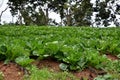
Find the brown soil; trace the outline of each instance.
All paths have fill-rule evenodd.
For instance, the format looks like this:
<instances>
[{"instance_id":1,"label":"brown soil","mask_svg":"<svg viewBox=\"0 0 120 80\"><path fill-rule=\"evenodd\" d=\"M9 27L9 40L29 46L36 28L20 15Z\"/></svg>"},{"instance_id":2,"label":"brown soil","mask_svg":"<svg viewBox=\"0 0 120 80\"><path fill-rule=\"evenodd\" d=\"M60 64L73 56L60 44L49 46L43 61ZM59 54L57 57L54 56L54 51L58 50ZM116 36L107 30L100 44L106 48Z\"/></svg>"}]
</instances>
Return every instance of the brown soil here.
<instances>
[{"instance_id":1,"label":"brown soil","mask_svg":"<svg viewBox=\"0 0 120 80\"><path fill-rule=\"evenodd\" d=\"M0 61L0 70L3 74L4 80L22 80L22 79L24 75L24 71L22 70L21 70L20 66L19 66L16 64L11 62L8 64L4 64L4 62Z\"/></svg>"},{"instance_id":2,"label":"brown soil","mask_svg":"<svg viewBox=\"0 0 120 80\"><path fill-rule=\"evenodd\" d=\"M98 75L92 72L90 71L92 70L86 69L80 72L73 72L74 75L81 80L87 79L88 80L92 80Z\"/></svg>"},{"instance_id":3,"label":"brown soil","mask_svg":"<svg viewBox=\"0 0 120 80\"><path fill-rule=\"evenodd\" d=\"M106 54L107 57L112 60L118 60L119 58L117 56L110 54Z\"/></svg>"},{"instance_id":4,"label":"brown soil","mask_svg":"<svg viewBox=\"0 0 120 80\"><path fill-rule=\"evenodd\" d=\"M34 64L39 67L37 68L41 68L39 69L44 68L48 68L49 70L58 71L58 72L61 71L59 67L60 62L58 62L52 59L52 58L48 58L43 60L37 61L36 61L32 64Z\"/></svg>"}]
</instances>

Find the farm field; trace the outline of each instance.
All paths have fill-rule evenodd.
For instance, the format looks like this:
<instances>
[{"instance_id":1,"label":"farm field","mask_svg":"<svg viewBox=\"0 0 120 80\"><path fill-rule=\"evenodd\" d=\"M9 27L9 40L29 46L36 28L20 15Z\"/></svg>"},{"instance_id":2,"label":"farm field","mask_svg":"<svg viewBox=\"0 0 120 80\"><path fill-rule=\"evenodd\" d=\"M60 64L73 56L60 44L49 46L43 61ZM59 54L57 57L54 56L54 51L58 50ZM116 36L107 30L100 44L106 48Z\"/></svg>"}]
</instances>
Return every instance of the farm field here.
<instances>
[{"instance_id":1,"label":"farm field","mask_svg":"<svg viewBox=\"0 0 120 80\"><path fill-rule=\"evenodd\" d=\"M120 55L120 28L101 28L79 27L50 27L44 26L40 27L32 26L27 27L19 26L13 26L15 27L9 26L1 26L0 29L0 80L13 80L13 78L15 78L14 80L120 80L120 59L119 61Z\"/></svg>"}]
</instances>

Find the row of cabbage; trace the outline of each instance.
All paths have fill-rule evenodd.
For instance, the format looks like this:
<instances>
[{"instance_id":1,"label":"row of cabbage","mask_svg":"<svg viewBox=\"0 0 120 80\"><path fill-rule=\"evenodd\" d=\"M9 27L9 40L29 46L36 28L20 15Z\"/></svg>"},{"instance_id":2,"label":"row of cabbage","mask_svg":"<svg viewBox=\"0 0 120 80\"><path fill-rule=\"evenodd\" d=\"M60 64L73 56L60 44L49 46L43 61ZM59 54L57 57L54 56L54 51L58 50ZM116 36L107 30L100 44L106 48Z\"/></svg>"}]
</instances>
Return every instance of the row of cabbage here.
<instances>
[{"instance_id":1,"label":"row of cabbage","mask_svg":"<svg viewBox=\"0 0 120 80\"><path fill-rule=\"evenodd\" d=\"M102 69L110 71L118 71L119 73L120 69L119 61L120 60L114 61L109 60L105 54L108 53L119 57L120 55L120 36L119 38L120 33L120 29L118 28L103 28L105 29L97 28L89 28L81 27L83 28L65 27L0 27L0 60L5 60L5 64L6 63L10 61L14 61L20 65L24 67L28 66L28 65L36 59L39 60L41 60L48 57L51 57L61 62L60 67L63 70L82 70L90 66L98 69Z\"/></svg>"}]
</instances>

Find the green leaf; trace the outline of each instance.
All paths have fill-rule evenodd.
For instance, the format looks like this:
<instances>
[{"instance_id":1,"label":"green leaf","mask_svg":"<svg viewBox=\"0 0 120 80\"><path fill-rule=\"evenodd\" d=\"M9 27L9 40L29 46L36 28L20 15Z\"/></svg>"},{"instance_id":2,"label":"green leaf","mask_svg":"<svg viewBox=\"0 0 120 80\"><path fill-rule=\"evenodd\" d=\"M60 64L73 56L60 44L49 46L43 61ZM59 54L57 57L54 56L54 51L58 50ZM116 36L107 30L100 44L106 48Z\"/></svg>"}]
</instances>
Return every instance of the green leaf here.
<instances>
[{"instance_id":1,"label":"green leaf","mask_svg":"<svg viewBox=\"0 0 120 80\"><path fill-rule=\"evenodd\" d=\"M8 64L10 61L11 60L7 59L4 61L4 64Z\"/></svg>"},{"instance_id":2,"label":"green leaf","mask_svg":"<svg viewBox=\"0 0 120 80\"><path fill-rule=\"evenodd\" d=\"M79 66L75 65L70 64L72 65L70 65L70 70L75 70L79 69Z\"/></svg>"},{"instance_id":3,"label":"green leaf","mask_svg":"<svg viewBox=\"0 0 120 80\"><path fill-rule=\"evenodd\" d=\"M35 60L28 58L30 57L23 56L21 56L17 58L16 57L15 62L24 67L28 66L29 64L30 66L30 62L31 63Z\"/></svg>"},{"instance_id":4,"label":"green leaf","mask_svg":"<svg viewBox=\"0 0 120 80\"><path fill-rule=\"evenodd\" d=\"M67 70L68 66L67 64L61 63L59 66L61 70L65 70L63 71Z\"/></svg>"},{"instance_id":5,"label":"green leaf","mask_svg":"<svg viewBox=\"0 0 120 80\"><path fill-rule=\"evenodd\" d=\"M34 56L39 56L44 54L44 49L40 49L38 50L34 50L33 53Z\"/></svg>"},{"instance_id":6,"label":"green leaf","mask_svg":"<svg viewBox=\"0 0 120 80\"><path fill-rule=\"evenodd\" d=\"M4 54L7 50L7 47L3 45L0 47L0 52L4 52Z\"/></svg>"}]
</instances>

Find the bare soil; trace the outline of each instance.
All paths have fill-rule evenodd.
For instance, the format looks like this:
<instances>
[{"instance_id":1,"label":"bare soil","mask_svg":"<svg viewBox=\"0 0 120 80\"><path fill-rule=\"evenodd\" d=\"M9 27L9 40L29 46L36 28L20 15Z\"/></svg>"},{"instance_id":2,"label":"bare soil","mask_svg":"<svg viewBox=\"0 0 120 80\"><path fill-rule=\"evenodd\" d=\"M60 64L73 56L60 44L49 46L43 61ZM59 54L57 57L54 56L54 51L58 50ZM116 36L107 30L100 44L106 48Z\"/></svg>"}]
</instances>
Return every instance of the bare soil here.
<instances>
[{"instance_id":1,"label":"bare soil","mask_svg":"<svg viewBox=\"0 0 120 80\"><path fill-rule=\"evenodd\" d=\"M48 58L43 60L37 61L34 63L32 64L36 64L34 65L39 66L37 67L41 69L42 68L48 68L49 70L56 71L57 72L58 70L58 72L61 71L59 67L60 62L56 62L58 61L51 59L53 58Z\"/></svg>"},{"instance_id":2,"label":"bare soil","mask_svg":"<svg viewBox=\"0 0 120 80\"><path fill-rule=\"evenodd\" d=\"M112 60L118 60L119 58L117 56L110 54L106 54L107 57Z\"/></svg>"},{"instance_id":3,"label":"bare soil","mask_svg":"<svg viewBox=\"0 0 120 80\"><path fill-rule=\"evenodd\" d=\"M4 80L22 80L24 75L24 72L25 71L21 70L20 66L19 66L16 64L12 62L11 62L8 64L4 64L4 62L0 61L0 70L3 74Z\"/></svg>"},{"instance_id":4,"label":"bare soil","mask_svg":"<svg viewBox=\"0 0 120 80\"><path fill-rule=\"evenodd\" d=\"M88 80L92 80L98 75L92 72L90 71L92 70L86 69L85 70L76 72L73 72L74 75L81 80L87 79Z\"/></svg>"}]
</instances>

